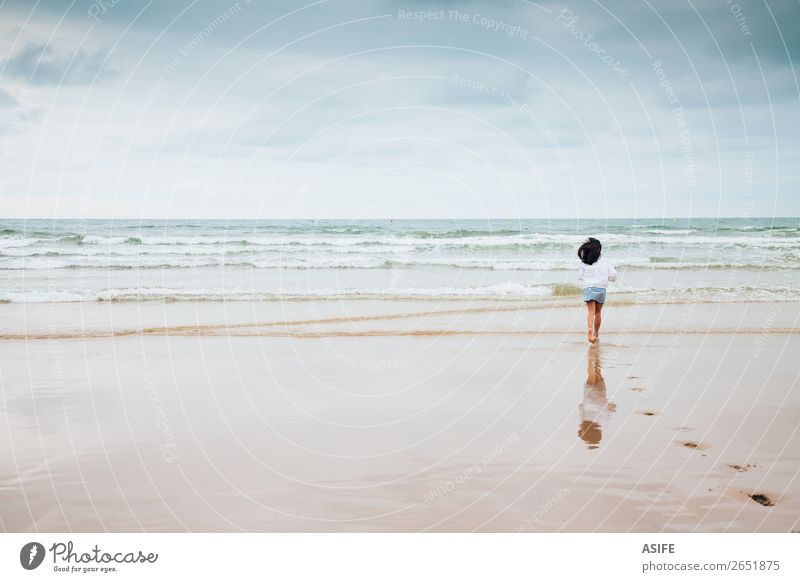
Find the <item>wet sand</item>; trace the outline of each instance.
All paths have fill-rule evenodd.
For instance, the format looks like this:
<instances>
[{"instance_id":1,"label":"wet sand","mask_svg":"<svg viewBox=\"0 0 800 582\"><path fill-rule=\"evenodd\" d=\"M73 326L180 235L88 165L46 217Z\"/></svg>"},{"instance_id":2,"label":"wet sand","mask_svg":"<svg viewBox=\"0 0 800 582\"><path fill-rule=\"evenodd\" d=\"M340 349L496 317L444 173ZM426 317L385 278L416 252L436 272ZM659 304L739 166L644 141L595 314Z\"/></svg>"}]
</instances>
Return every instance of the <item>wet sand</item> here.
<instances>
[{"instance_id":1,"label":"wet sand","mask_svg":"<svg viewBox=\"0 0 800 582\"><path fill-rule=\"evenodd\" d=\"M800 311L796 303L609 306L599 346L590 347L584 339L582 308L564 307L571 299L550 304L329 301L261 304L0 304L3 358L0 362L0 528L7 531L618 531L786 532L800 529L800 395L796 354L800 352Z\"/></svg>"}]
</instances>

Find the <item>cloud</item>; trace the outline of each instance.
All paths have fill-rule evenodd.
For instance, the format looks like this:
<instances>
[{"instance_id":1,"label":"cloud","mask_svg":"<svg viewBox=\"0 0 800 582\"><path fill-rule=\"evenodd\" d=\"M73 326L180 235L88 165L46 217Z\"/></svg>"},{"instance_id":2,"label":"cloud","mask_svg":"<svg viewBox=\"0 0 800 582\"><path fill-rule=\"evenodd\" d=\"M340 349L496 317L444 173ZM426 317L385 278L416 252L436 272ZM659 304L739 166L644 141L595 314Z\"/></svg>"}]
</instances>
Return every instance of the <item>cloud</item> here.
<instances>
[{"instance_id":1,"label":"cloud","mask_svg":"<svg viewBox=\"0 0 800 582\"><path fill-rule=\"evenodd\" d=\"M795 0L712 0L599 3L556 0L476 0L250 1L178 0L146 5L118 1L96 20L86 13L90 3L28 2L9 0L4 17L19 29L0 37L4 94L0 91L0 110L9 121L15 98L41 117L14 146L19 162L9 184L46 195L56 186L64 192L65 213L89 184L97 193L92 206L99 215L113 213L113 201L165 194L173 183L216 182L220 192L238 191L230 212L245 215L260 204L265 191L308 194L292 207L297 216L314 213L339 189L370 182L337 211L342 216L359 214L361 203L408 189L421 199L438 200L453 214L469 210L447 198L432 175L451 175L482 204L531 216L541 213L545 195L552 213L569 217L578 207L619 216L630 212L636 194L636 212L654 215L662 211L665 191L674 200L697 200L700 206L670 206L670 212L714 215L717 199L732 199L745 188L739 181L746 149L752 150L756 213L770 213L778 199L782 214L800 212L800 197L790 195L800 179L797 168L798 62L800 58L800 4ZM495 191L506 184L518 194L519 209L494 200ZM174 200L175 214L190 213L196 205L189 194ZM414 19L406 11L438 10L437 18ZM63 169L56 180L40 170L44 164ZM417 168L416 180L396 178L404 168ZM617 58L629 74L621 77L607 62ZM118 73L126 83L92 84ZM75 158L94 160L92 176ZM19 83L32 89L27 99L16 93ZM697 168L696 185L687 180L687 167ZM734 214L745 206L738 200L727 207ZM577 19L558 18L566 9Z\"/></svg>"},{"instance_id":2,"label":"cloud","mask_svg":"<svg viewBox=\"0 0 800 582\"><path fill-rule=\"evenodd\" d=\"M2 89L0 89L0 107L13 107L16 103L16 99L11 95Z\"/></svg>"},{"instance_id":3,"label":"cloud","mask_svg":"<svg viewBox=\"0 0 800 582\"><path fill-rule=\"evenodd\" d=\"M39 108L25 108L23 105L23 99L16 98L4 90L0 89L0 136L8 136L9 134L18 133L22 130L23 126L39 121L41 112Z\"/></svg>"},{"instance_id":4,"label":"cloud","mask_svg":"<svg viewBox=\"0 0 800 582\"><path fill-rule=\"evenodd\" d=\"M59 51L49 44L33 42L28 44L13 56L2 63L2 69L6 77L24 80L33 85L79 85L90 84L116 76L116 71L107 63L107 53L103 51L88 53L80 49L70 54Z\"/></svg>"}]
</instances>

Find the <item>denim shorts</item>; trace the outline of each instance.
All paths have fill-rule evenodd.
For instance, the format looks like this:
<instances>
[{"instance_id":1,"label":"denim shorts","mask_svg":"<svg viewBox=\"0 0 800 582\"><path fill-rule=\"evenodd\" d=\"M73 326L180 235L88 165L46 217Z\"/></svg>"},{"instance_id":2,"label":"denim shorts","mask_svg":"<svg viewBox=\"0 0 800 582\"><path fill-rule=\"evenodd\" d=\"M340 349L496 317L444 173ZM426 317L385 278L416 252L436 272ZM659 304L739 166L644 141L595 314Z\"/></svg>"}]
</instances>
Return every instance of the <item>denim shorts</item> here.
<instances>
[{"instance_id":1,"label":"denim shorts","mask_svg":"<svg viewBox=\"0 0 800 582\"><path fill-rule=\"evenodd\" d=\"M604 304L606 297L606 289L602 288L594 287L588 287L584 289L583 298L584 302L595 301L600 304Z\"/></svg>"}]
</instances>

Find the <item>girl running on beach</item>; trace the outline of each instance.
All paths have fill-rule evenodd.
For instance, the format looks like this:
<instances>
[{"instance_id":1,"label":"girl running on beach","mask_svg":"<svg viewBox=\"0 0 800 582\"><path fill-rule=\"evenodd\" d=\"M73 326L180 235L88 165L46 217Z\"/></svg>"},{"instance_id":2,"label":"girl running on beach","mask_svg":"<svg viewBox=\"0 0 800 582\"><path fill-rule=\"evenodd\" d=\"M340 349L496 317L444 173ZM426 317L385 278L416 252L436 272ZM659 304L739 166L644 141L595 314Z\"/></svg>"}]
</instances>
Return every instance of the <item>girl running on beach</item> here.
<instances>
[{"instance_id":1,"label":"girl running on beach","mask_svg":"<svg viewBox=\"0 0 800 582\"><path fill-rule=\"evenodd\" d=\"M578 248L578 256L582 262L579 271L579 281L584 288L583 298L587 308L588 340L594 344L599 338L599 331L602 320L601 314L606 295L606 289L609 283L615 281L617 277L617 273L614 268L601 254L602 246L599 240L590 237Z\"/></svg>"}]
</instances>

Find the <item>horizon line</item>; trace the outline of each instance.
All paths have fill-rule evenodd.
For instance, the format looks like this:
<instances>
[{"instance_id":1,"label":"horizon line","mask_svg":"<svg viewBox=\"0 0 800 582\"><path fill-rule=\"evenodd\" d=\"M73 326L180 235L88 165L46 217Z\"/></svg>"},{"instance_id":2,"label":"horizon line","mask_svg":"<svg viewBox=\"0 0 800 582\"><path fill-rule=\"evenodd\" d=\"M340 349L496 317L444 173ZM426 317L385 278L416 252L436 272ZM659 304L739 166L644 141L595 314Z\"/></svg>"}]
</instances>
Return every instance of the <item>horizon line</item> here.
<instances>
[{"instance_id":1,"label":"horizon line","mask_svg":"<svg viewBox=\"0 0 800 582\"><path fill-rule=\"evenodd\" d=\"M0 217L0 220L103 220L107 221L120 220L129 221L133 220L146 221L150 220L173 221L183 220L188 221L219 221L223 220L232 221L368 221L385 220L389 221L404 220L433 220L444 221L477 220L485 221L498 220L628 220L724 220L729 219L746 220L769 219L800 219L800 215L777 215L773 216L673 216L664 217L652 216L630 217L618 216L596 217L492 217L472 218L468 217L436 218L392 217L360 218L334 218L330 217L316 218L305 217L293 218L269 218L237 217L216 218L180 217L173 218L145 217L7 217Z\"/></svg>"}]
</instances>

